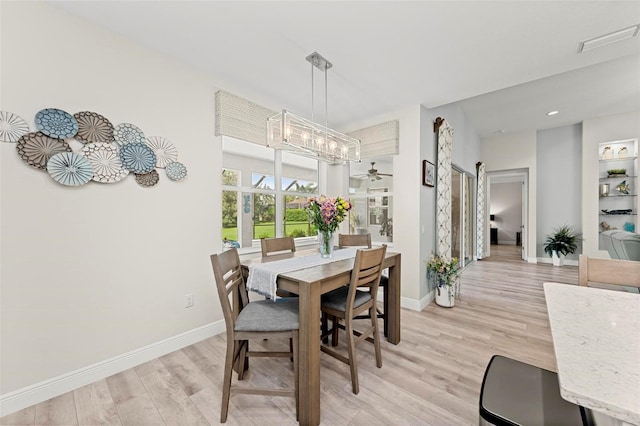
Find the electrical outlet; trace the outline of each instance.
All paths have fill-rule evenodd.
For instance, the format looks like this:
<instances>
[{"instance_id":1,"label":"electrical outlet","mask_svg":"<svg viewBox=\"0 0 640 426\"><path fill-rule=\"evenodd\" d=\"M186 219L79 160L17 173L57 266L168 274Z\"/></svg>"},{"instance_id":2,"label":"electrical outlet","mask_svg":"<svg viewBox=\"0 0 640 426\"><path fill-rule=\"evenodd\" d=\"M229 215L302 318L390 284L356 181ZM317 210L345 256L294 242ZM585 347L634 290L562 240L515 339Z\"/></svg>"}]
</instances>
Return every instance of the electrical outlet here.
<instances>
[{"instance_id":1,"label":"electrical outlet","mask_svg":"<svg viewBox=\"0 0 640 426\"><path fill-rule=\"evenodd\" d=\"M185 297L185 308L193 307L194 305L194 298L193 294L186 294Z\"/></svg>"}]
</instances>

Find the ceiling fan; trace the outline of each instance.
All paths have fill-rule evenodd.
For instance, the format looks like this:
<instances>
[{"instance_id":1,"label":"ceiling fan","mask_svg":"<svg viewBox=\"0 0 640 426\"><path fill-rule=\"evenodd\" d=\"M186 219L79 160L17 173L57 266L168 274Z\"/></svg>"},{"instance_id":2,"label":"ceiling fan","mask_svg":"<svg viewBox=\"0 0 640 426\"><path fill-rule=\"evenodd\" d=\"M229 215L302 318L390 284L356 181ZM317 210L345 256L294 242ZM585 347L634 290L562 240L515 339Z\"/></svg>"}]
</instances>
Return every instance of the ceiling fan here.
<instances>
[{"instance_id":1,"label":"ceiling fan","mask_svg":"<svg viewBox=\"0 0 640 426\"><path fill-rule=\"evenodd\" d=\"M375 167L375 162L371 162L371 167L367 172L366 174L358 175L353 176L353 177L358 178L367 178L371 180L372 181L381 180L383 175L384 176L392 176L392 174L379 173L377 169Z\"/></svg>"}]
</instances>

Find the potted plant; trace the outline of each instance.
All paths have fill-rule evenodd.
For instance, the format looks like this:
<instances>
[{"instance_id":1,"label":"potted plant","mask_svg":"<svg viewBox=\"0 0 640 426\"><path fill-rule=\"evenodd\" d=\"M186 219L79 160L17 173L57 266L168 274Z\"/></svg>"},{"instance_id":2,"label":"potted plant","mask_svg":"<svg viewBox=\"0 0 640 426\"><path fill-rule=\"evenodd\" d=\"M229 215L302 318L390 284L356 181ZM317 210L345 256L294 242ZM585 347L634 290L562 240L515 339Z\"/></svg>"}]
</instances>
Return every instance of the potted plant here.
<instances>
[{"instance_id":1,"label":"potted plant","mask_svg":"<svg viewBox=\"0 0 640 426\"><path fill-rule=\"evenodd\" d=\"M392 241L393 235L393 225L392 218L388 218L388 219L382 221L380 231L380 235L383 236L387 236L388 241Z\"/></svg>"},{"instance_id":2,"label":"potted plant","mask_svg":"<svg viewBox=\"0 0 640 426\"><path fill-rule=\"evenodd\" d=\"M547 236L544 245L544 250L552 259L554 266L562 266L566 255L575 253L579 242L582 241L582 236L574 231L571 226L564 225L554 229L553 233Z\"/></svg>"},{"instance_id":3,"label":"potted plant","mask_svg":"<svg viewBox=\"0 0 640 426\"><path fill-rule=\"evenodd\" d=\"M458 259L454 257L450 260L444 256L437 256L432 253L430 259L426 262L428 276L435 284L436 295L435 299L437 304L444 307L453 307L455 303L455 292L458 281L458 276L459 272L458 265Z\"/></svg>"}]
</instances>

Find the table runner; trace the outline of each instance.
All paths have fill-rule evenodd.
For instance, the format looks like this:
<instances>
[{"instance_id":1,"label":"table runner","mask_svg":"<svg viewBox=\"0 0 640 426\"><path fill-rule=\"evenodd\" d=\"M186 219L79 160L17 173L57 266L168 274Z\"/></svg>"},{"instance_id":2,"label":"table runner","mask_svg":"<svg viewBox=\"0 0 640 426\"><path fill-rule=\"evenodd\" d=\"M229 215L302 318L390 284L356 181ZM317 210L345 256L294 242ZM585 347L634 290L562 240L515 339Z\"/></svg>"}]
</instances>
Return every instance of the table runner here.
<instances>
[{"instance_id":1,"label":"table runner","mask_svg":"<svg viewBox=\"0 0 640 426\"><path fill-rule=\"evenodd\" d=\"M249 265L249 273L246 285L248 289L276 300L277 278L279 274L300 270L347 259L355 259L357 248L342 248L344 249L335 250L332 258L322 258L319 253L314 253L310 255L290 258L281 260Z\"/></svg>"}]
</instances>

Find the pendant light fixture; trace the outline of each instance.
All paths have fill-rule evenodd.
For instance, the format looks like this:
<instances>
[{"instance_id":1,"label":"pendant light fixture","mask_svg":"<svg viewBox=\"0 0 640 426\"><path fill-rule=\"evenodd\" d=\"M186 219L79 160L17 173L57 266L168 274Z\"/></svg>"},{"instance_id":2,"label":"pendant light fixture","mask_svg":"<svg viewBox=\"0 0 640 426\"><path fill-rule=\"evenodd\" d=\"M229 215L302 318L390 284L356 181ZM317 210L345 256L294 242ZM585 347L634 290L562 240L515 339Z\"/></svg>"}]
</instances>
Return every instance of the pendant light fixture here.
<instances>
[{"instance_id":1,"label":"pendant light fixture","mask_svg":"<svg viewBox=\"0 0 640 426\"><path fill-rule=\"evenodd\" d=\"M327 122L327 71L332 67L331 63L318 53L314 52L305 58L311 65L311 106L312 114L309 120L291 113L285 110L267 120L267 145L276 149L284 150L308 157L324 161L331 164L338 164L350 161L360 162L360 141L354 138L329 128ZM325 77L325 125L314 122L314 68L321 70Z\"/></svg>"}]
</instances>

